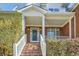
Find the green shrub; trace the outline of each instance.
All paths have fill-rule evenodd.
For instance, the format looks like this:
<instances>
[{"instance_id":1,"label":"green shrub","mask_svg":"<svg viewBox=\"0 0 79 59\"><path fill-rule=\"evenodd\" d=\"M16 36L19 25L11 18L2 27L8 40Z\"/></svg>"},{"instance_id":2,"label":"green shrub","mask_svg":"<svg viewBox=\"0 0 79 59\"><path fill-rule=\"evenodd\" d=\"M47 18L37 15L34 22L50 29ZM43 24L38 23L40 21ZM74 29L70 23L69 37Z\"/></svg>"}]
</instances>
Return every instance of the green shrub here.
<instances>
[{"instance_id":1,"label":"green shrub","mask_svg":"<svg viewBox=\"0 0 79 59\"><path fill-rule=\"evenodd\" d=\"M47 47L47 55L50 56L78 56L79 54L79 40L59 40L53 39L49 39L46 41Z\"/></svg>"},{"instance_id":2,"label":"green shrub","mask_svg":"<svg viewBox=\"0 0 79 59\"><path fill-rule=\"evenodd\" d=\"M13 46L13 43L17 41L20 35L22 30L21 31L22 27L22 23L21 14L17 12L0 12L0 42L2 46L0 48L1 49L0 52L5 49L6 50L8 51L7 54L5 50L5 55L12 55L12 50L13 52L12 48L13 50L12 44ZM6 48L4 48L5 45ZM3 54L2 53L2 55L3 55Z\"/></svg>"}]
</instances>

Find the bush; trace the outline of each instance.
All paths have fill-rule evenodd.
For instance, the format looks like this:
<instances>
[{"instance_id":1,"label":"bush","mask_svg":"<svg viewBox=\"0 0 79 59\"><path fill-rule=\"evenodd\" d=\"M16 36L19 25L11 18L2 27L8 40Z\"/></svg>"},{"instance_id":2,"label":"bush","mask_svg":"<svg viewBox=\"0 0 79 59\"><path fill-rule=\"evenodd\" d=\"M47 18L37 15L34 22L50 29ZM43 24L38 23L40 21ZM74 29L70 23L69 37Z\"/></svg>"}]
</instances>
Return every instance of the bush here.
<instances>
[{"instance_id":1,"label":"bush","mask_svg":"<svg viewBox=\"0 0 79 59\"><path fill-rule=\"evenodd\" d=\"M14 42L16 42L18 39L20 35L22 30L21 29L22 29L22 19L21 19L21 14L17 12L0 12L0 48L1 50L0 50L0 55L12 55L13 50L12 49L14 48L12 46ZM6 51L3 51L3 50L6 50ZM3 52L5 52L4 54ZM5 48L5 47L7 47ZM2 52L1 51L2 51ZM8 52L7 52L8 51Z\"/></svg>"},{"instance_id":2,"label":"bush","mask_svg":"<svg viewBox=\"0 0 79 59\"><path fill-rule=\"evenodd\" d=\"M50 39L46 41L47 47L47 55L50 56L79 56L79 40L55 40L57 39L53 40Z\"/></svg>"}]
</instances>

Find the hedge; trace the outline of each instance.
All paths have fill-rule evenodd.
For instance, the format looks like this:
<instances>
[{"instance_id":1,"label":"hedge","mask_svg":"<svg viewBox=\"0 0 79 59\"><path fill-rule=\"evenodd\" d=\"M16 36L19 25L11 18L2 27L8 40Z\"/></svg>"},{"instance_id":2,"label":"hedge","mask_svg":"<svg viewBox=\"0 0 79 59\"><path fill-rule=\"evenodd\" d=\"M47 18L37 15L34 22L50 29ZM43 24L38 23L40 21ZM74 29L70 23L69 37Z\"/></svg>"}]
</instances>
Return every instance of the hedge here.
<instances>
[{"instance_id":1,"label":"hedge","mask_svg":"<svg viewBox=\"0 0 79 59\"><path fill-rule=\"evenodd\" d=\"M12 51L13 47L14 46L12 46L14 42L16 42L18 39L22 31L21 28L22 30L22 23L21 14L17 12L7 12L3 11L5 12L0 12L0 55L12 55L13 49Z\"/></svg>"},{"instance_id":2,"label":"hedge","mask_svg":"<svg viewBox=\"0 0 79 59\"><path fill-rule=\"evenodd\" d=\"M49 39L46 41L47 47L47 55L50 56L79 56L79 40L78 39L76 40L69 40L71 39L67 40L59 40L53 39Z\"/></svg>"}]
</instances>

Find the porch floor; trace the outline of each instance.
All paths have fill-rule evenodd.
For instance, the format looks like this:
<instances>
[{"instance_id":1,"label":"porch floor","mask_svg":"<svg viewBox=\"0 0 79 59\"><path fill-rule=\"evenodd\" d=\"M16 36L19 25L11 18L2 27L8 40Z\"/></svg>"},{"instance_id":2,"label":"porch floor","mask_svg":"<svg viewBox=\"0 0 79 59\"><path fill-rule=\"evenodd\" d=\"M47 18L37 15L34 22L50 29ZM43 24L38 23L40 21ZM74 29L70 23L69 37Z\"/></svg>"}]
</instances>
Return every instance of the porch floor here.
<instances>
[{"instance_id":1,"label":"porch floor","mask_svg":"<svg viewBox=\"0 0 79 59\"><path fill-rule=\"evenodd\" d=\"M40 43L35 42L33 43L26 43L26 44L23 49L21 55L22 56L42 56L41 48L40 47Z\"/></svg>"}]
</instances>

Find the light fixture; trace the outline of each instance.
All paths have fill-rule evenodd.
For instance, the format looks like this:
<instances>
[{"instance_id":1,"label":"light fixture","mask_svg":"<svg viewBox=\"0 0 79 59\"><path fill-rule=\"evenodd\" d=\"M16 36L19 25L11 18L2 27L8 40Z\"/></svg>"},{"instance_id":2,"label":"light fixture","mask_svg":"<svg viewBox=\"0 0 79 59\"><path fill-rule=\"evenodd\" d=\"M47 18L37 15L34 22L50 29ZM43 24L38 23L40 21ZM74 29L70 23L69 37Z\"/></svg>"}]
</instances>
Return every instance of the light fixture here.
<instances>
[{"instance_id":1,"label":"light fixture","mask_svg":"<svg viewBox=\"0 0 79 59\"><path fill-rule=\"evenodd\" d=\"M29 28L26 30L31 30Z\"/></svg>"}]
</instances>

